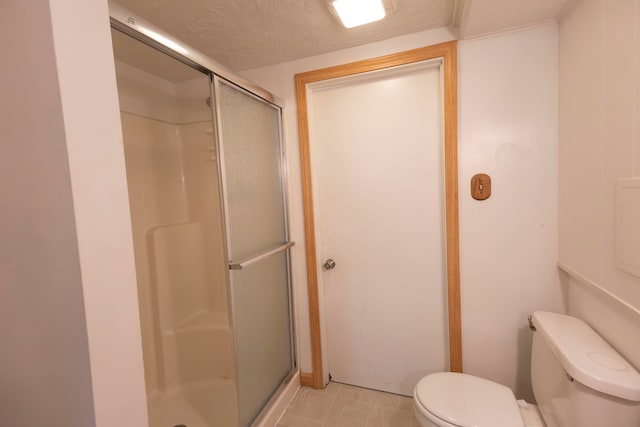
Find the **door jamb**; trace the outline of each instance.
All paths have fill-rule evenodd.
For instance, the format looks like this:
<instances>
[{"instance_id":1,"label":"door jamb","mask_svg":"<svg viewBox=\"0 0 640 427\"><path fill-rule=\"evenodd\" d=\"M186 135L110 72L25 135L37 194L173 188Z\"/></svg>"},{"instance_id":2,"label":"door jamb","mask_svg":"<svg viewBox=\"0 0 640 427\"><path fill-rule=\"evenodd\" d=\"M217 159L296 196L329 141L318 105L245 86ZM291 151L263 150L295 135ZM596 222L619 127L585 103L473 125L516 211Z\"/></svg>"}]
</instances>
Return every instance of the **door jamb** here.
<instances>
[{"instance_id":1,"label":"door jamb","mask_svg":"<svg viewBox=\"0 0 640 427\"><path fill-rule=\"evenodd\" d=\"M444 74L444 123L446 239L448 324L449 340L449 363L451 372L462 372L459 249L457 148L457 41L451 41L435 45L337 66L296 74L295 78L302 180L308 289L312 360L312 374L304 373L305 384L317 388L324 388L318 285L318 276L312 184L307 96L307 85L321 81L363 73L442 57Z\"/></svg>"}]
</instances>

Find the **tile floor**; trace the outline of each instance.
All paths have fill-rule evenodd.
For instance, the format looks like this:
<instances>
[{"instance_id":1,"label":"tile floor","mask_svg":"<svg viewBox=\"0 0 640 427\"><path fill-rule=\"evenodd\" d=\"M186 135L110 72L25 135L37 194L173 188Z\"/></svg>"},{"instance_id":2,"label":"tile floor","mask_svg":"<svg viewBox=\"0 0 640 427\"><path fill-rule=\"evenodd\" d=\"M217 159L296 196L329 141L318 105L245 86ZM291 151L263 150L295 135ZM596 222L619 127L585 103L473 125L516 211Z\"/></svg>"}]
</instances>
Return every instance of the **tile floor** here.
<instances>
[{"instance_id":1,"label":"tile floor","mask_svg":"<svg viewBox=\"0 0 640 427\"><path fill-rule=\"evenodd\" d=\"M318 427L322 426L333 427L420 427L413 415L412 399L408 397L332 382L323 391L306 387L301 387L296 396L279 422L278 427Z\"/></svg>"}]
</instances>

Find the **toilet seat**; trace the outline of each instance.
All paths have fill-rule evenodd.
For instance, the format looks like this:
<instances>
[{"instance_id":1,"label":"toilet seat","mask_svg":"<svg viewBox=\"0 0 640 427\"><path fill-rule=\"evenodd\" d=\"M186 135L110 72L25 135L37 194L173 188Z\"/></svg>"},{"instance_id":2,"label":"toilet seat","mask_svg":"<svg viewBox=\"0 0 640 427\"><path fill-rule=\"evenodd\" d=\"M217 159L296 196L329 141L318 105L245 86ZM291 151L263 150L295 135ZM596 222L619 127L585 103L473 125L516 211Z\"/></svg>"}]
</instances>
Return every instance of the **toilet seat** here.
<instances>
[{"instance_id":1,"label":"toilet seat","mask_svg":"<svg viewBox=\"0 0 640 427\"><path fill-rule=\"evenodd\" d=\"M427 419L444 427L524 427L524 423L516 400L511 390L505 386L477 377L465 374L446 372L427 375L416 386L414 393L417 408Z\"/></svg>"}]
</instances>

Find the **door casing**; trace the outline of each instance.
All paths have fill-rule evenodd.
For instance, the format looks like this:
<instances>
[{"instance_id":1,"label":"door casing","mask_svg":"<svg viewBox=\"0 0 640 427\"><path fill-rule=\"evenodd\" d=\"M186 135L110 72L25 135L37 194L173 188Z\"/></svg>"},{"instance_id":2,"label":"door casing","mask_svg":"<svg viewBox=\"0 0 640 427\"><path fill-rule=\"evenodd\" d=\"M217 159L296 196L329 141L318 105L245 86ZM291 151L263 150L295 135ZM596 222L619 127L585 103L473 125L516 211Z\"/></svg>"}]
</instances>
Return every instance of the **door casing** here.
<instances>
[{"instance_id":1,"label":"door casing","mask_svg":"<svg viewBox=\"0 0 640 427\"><path fill-rule=\"evenodd\" d=\"M431 46L332 67L302 73L295 75L302 180L309 307L310 330L312 357L312 373L301 373L301 381L303 385L323 388L325 384L323 363L320 302L318 287L318 265L317 260L311 164L308 107L308 97L309 85L326 80L349 76L440 58L443 62L443 71L444 162L447 289L448 323L450 368L451 372L462 372L460 293L458 203L457 142L457 64L456 57L457 41L452 41Z\"/></svg>"}]
</instances>

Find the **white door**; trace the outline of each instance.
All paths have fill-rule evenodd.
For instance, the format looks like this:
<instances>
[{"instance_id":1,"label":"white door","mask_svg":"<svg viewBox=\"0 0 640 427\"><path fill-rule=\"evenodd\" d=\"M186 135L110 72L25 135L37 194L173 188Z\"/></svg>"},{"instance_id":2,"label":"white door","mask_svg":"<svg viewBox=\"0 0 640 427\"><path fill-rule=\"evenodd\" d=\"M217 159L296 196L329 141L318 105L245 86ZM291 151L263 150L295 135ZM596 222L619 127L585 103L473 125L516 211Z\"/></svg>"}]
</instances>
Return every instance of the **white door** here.
<instances>
[{"instance_id":1,"label":"white door","mask_svg":"<svg viewBox=\"0 0 640 427\"><path fill-rule=\"evenodd\" d=\"M427 373L448 369L443 166L442 95L439 65L423 65L421 69L411 68L315 86L310 94L312 165L314 180L318 244L317 251L322 275L319 283L324 291L324 315L329 375L335 381L411 396L415 383ZM335 261L334 269L322 269L322 265L329 257Z\"/></svg>"}]
</instances>

